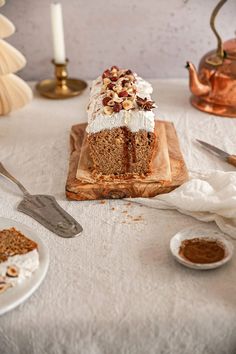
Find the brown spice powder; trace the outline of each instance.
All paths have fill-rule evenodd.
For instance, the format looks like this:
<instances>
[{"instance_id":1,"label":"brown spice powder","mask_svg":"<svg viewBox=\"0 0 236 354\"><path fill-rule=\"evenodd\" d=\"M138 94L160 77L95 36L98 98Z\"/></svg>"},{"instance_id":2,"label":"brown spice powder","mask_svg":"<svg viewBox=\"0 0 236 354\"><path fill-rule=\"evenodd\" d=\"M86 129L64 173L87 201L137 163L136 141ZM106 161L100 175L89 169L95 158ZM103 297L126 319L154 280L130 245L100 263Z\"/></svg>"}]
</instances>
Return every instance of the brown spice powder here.
<instances>
[{"instance_id":1,"label":"brown spice powder","mask_svg":"<svg viewBox=\"0 0 236 354\"><path fill-rule=\"evenodd\" d=\"M225 256L225 250L224 246L221 242L217 240L198 238L195 238L182 241L179 251L180 256L194 263L206 264L207 263L213 263L222 260Z\"/></svg>"}]
</instances>

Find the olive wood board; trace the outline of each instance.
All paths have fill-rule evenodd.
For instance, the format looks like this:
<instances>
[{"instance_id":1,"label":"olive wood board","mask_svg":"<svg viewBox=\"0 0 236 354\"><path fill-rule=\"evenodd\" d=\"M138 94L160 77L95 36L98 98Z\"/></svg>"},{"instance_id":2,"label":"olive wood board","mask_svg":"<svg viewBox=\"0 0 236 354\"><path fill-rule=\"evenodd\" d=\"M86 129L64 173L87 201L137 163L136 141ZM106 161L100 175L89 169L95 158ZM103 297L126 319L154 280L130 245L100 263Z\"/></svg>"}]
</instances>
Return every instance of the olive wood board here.
<instances>
[{"instance_id":1,"label":"olive wood board","mask_svg":"<svg viewBox=\"0 0 236 354\"><path fill-rule=\"evenodd\" d=\"M72 126L70 136L70 155L68 176L66 184L66 195L69 200L86 200L113 199L133 197L153 197L159 194L167 193L181 185L188 180L188 172L180 148L175 128L172 122L157 120L155 123L155 131L160 142L157 146L160 151L155 151L154 156L159 154L159 167L155 166L157 171L159 170L161 174L155 173L155 181L150 180L150 178L136 179L128 179L120 181L107 180L90 183L82 181L76 178L78 174L78 167L83 143L86 132L85 131L87 124L85 123ZM84 154L88 154L88 150L83 150Z\"/></svg>"}]
</instances>

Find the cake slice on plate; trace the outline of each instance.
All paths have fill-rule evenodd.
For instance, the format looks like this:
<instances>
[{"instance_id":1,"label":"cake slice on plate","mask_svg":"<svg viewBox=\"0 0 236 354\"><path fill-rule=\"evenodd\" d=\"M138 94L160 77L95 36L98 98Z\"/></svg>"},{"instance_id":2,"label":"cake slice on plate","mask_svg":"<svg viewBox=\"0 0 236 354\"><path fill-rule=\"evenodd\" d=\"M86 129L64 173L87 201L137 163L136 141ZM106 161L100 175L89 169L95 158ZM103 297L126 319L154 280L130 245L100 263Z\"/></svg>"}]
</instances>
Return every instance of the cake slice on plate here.
<instances>
[{"instance_id":1,"label":"cake slice on plate","mask_svg":"<svg viewBox=\"0 0 236 354\"><path fill-rule=\"evenodd\" d=\"M30 277L34 271L38 268L39 264L39 256L37 248L38 248L37 243L31 240L18 231L13 227L13 228L1 230L0 233L0 293L4 292L8 288L18 283L27 277Z\"/></svg>"},{"instance_id":2,"label":"cake slice on plate","mask_svg":"<svg viewBox=\"0 0 236 354\"><path fill-rule=\"evenodd\" d=\"M95 80L92 85L88 110L88 123L87 130L89 147L95 173L103 175L107 175L124 176L128 174L137 174L144 175L150 172L151 168L151 161L157 138L154 131L155 125L155 119L153 109L155 104L151 99L152 87L148 82L142 79L130 70L117 68L119 67L114 66L109 69L104 71L102 75Z\"/></svg>"}]
</instances>

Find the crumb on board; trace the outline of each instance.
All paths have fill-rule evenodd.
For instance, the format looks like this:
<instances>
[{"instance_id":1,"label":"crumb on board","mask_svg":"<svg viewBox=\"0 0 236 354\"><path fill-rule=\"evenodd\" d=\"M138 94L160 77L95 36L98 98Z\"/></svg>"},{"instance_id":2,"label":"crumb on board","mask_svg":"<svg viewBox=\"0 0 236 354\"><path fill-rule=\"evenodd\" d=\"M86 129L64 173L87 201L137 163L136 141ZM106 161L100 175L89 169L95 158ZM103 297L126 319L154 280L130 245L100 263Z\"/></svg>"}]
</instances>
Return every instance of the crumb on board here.
<instances>
[{"instance_id":1,"label":"crumb on board","mask_svg":"<svg viewBox=\"0 0 236 354\"><path fill-rule=\"evenodd\" d=\"M129 211L126 210L122 211L122 213L127 214L128 212Z\"/></svg>"},{"instance_id":2,"label":"crumb on board","mask_svg":"<svg viewBox=\"0 0 236 354\"><path fill-rule=\"evenodd\" d=\"M100 199L99 204L105 204L107 202L105 200L101 200Z\"/></svg>"},{"instance_id":3,"label":"crumb on board","mask_svg":"<svg viewBox=\"0 0 236 354\"><path fill-rule=\"evenodd\" d=\"M117 209L114 207L112 207L111 210L113 210L113 211Z\"/></svg>"}]
</instances>

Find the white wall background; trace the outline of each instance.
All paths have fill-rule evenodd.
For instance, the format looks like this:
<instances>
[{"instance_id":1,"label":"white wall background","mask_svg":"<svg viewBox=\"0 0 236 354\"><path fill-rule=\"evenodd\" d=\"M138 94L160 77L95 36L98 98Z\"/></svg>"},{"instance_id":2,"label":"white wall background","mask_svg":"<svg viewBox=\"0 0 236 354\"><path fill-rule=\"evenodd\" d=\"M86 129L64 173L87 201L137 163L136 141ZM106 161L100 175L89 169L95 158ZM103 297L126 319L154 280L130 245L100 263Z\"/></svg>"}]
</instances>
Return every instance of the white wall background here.
<instances>
[{"instance_id":1,"label":"white wall background","mask_svg":"<svg viewBox=\"0 0 236 354\"><path fill-rule=\"evenodd\" d=\"M204 53L209 50L216 47L216 41L209 27L209 20L212 10L218 1L214 0L67 0L60 0L63 6L66 47L67 56L70 60L69 70L72 75L88 79L95 77L108 66L115 64L133 69L146 78L186 77L187 73L184 68L186 60L190 60L197 64ZM7 0L6 4L0 11L16 25L17 32L7 40L21 51L26 56L28 63L26 67L20 74L23 78L30 80L34 79L38 80L52 75L52 66L50 62L52 55L52 46L50 16L50 4L53 0ZM236 23L236 0L229 0L222 9L217 21L217 26L224 40L235 37Z\"/></svg>"}]
</instances>

